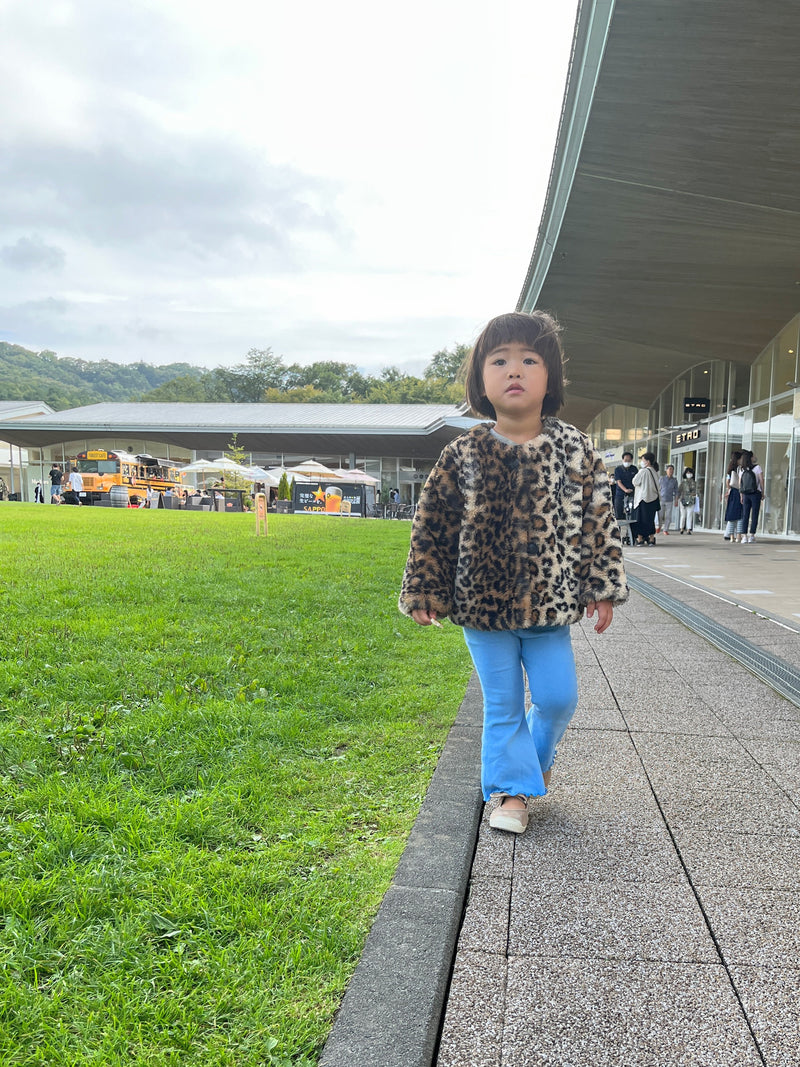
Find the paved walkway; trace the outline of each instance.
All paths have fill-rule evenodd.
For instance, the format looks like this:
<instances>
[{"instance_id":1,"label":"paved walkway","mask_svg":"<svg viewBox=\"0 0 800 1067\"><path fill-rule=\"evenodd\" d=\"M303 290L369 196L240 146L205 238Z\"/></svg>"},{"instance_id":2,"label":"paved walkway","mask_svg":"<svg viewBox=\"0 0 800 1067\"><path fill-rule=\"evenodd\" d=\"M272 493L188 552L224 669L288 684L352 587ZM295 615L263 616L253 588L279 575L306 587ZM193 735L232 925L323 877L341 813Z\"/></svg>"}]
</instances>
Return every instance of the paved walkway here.
<instances>
[{"instance_id":1,"label":"paved walkway","mask_svg":"<svg viewBox=\"0 0 800 1067\"><path fill-rule=\"evenodd\" d=\"M800 711L734 660L636 593L601 637L584 623L573 630L582 701L560 750L549 796L533 804L529 832L518 838L481 827L440 1043L437 1067L631 1067L680 1064L686 1067L796 1067L800 1062ZM630 572L746 637L752 643L800 667L800 545L782 542L730 545L719 534L661 538L655 548L625 550Z\"/></svg>"}]
</instances>

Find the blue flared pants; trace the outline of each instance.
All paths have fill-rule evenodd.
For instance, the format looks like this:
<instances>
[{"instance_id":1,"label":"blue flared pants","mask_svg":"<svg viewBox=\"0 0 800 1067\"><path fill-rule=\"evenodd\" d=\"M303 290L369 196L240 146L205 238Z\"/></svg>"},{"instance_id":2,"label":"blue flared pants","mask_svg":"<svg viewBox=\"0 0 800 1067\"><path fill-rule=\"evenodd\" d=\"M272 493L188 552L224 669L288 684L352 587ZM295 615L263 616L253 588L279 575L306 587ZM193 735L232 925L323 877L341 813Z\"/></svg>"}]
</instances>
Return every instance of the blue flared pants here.
<instances>
[{"instance_id":1,"label":"blue flared pants","mask_svg":"<svg viewBox=\"0 0 800 1067\"><path fill-rule=\"evenodd\" d=\"M484 697L484 717L482 741L482 788L485 801L494 793L544 795L543 773L552 767L558 745L577 707L577 677L568 626L503 631L480 631L464 628L464 636L481 683ZM526 715L523 667L527 675L533 704Z\"/></svg>"}]
</instances>

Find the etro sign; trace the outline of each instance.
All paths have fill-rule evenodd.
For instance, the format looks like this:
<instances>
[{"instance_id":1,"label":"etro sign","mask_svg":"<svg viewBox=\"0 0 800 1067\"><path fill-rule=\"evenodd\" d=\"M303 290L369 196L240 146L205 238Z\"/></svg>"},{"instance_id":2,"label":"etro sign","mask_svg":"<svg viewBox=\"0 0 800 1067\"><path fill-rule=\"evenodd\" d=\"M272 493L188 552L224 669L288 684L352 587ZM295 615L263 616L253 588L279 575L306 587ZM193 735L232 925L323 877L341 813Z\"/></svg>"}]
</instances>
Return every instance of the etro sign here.
<instances>
[{"instance_id":1,"label":"etro sign","mask_svg":"<svg viewBox=\"0 0 800 1067\"><path fill-rule=\"evenodd\" d=\"M687 428L673 433L672 438L672 449L682 449L689 448L706 442L708 437L708 428L707 424L703 424Z\"/></svg>"}]
</instances>

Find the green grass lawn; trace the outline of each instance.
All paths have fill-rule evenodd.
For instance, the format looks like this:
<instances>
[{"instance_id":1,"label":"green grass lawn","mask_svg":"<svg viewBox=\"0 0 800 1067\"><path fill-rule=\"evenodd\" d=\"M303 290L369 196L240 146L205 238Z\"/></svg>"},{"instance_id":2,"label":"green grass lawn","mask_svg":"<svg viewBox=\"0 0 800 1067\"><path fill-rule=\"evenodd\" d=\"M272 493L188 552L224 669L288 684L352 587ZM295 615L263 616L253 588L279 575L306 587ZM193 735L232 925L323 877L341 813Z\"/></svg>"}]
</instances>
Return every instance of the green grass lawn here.
<instances>
[{"instance_id":1,"label":"green grass lawn","mask_svg":"<svg viewBox=\"0 0 800 1067\"><path fill-rule=\"evenodd\" d=\"M271 516L269 537L255 538L253 516L20 505L0 505L0 772L2 779L0 870L2 989L0 1061L4 1065L306 1065L315 1063L465 690L471 667L457 627L419 629L397 612L396 599L410 532L407 523L303 516Z\"/></svg>"}]
</instances>

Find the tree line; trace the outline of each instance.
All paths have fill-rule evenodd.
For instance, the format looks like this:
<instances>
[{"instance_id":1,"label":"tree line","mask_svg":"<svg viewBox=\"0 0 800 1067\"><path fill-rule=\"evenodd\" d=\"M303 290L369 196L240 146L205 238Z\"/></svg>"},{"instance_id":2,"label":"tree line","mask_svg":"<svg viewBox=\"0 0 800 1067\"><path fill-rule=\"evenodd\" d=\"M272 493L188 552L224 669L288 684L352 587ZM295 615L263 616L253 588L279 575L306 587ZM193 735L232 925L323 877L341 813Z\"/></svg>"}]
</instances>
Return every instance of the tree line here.
<instances>
[{"instance_id":1,"label":"tree line","mask_svg":"<svg viewBox=\"0 0 800 1067\"><path fill-rule=\"evenodd\" d=\"M105 360L95 362L59 356L50 351L34 352L0 341L0 400L43 401L58 410L108 401L203 402L249 403L257 402L350 403L459 403L463 398L463 388L458 382L459 371L470 348L462 343L434 353L420 378L403 373L395 367L388 367L376 375L362 374L354 364L335 361L318 361L308 365L287 364L270 349L251 348L243 362L229 368L221 366L208 370L184 362L158 366L142 362L121 365Z\"/></svg>"}]
</instances>

